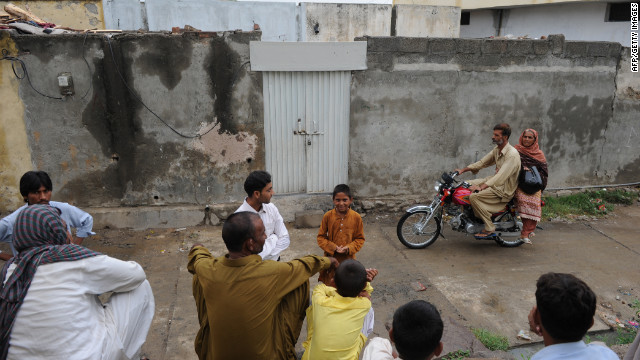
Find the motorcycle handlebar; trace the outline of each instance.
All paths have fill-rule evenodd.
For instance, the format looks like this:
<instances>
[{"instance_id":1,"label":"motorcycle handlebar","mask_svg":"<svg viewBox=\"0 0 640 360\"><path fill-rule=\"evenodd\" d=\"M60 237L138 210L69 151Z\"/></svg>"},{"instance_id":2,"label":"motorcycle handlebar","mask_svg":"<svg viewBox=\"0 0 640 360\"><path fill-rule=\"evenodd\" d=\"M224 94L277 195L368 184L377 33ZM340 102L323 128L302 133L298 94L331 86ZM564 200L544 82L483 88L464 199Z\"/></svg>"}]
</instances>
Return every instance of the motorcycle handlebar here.
<instances>
[{"instance_id":1,"label":"motorcycle handlebar","mask_svg":"<svg viewBox=\"0 0 640 360\"><path fill-rule=\"evenodd\" d=\"M459 175L460 174L456 171L453 171L450 175L455 178L458 174Z\"/></svg>"}]
</instances>

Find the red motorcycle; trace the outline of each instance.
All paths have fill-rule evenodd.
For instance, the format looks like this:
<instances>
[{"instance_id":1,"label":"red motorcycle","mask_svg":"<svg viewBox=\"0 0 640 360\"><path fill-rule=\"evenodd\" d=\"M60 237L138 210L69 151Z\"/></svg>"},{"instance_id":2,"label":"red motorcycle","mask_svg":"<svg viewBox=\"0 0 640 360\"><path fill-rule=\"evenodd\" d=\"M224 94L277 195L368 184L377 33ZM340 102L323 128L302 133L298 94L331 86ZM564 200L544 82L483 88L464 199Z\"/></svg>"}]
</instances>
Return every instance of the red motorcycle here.
<instances>
[{"instance_id":1,"label":"red motorcycle","mask_svg":"<svg viewBox=\"0 0 640 360\"><path fill-rule=\"evenodd\" d=\"M436 194L430 205L419 205L409 208L399 221L397 227L397 235L401 243L412 249L424 248L434 243L442 235L443 215L451 216L449 223L453 230L471 234L480 233L484 228L484 223L474 215L469 200L470 192L468 183L455 180L459 172L443 173L441 180L436 182L435 186ZM500 245L506 247L516 247L525 243L518 238L523 227L512 199L502 211L492 215L492 221L496 228L496 236L485 238L496 241Z\"/></svg>"}]
</instances>

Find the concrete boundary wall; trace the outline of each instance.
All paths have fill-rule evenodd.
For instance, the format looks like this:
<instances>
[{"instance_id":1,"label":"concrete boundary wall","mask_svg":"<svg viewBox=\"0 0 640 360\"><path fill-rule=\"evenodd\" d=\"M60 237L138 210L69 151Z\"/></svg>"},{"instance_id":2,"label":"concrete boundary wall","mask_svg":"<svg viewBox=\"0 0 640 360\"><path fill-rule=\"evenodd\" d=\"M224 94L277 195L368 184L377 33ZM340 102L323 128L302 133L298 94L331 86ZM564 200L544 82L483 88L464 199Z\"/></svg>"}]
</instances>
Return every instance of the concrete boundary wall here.
<instances>
[{"instance_id":1,"label":"concrete boundary wall","mask_svg":"<svg viewBox=\"0 0 640 360\"><path fill-rule=\"evenodd\" d=\"M492 148L490 137L493 125L500 122L509 122L513 129L511 144L517 143L519 135L525 128L532 127L540 131L540 144L548 159L550 172L549 187L640 181L640 137L637 119L640 112L640 102L636 92L640 87L640 78L632 76L628 70L628 49L622 49L619 43L564 41L564 36L551 36L546 40L506 40L372 37L362 39L368 41L368 70L354 73L351 97L351 128L349 176L350 183L361 198L368 198L431 194L434 181L445 171L464 166L480 158ZM621 81L625 81L625 90L618 87ZM488 175L491 171L485 170L481 175Z\"/></svg>"},{"instance_id":2,"label":"concrete boundary wall","mask_svg":"<svg viewBox=\"0 0 640 360\"><path fill-rule=\"evenodd\" d=\"M9 76L0 78L9 85L0 88L9 95L16 91L20 101L3 104L3 112L13 116L2 119L1 143L12 144L4 137L11 136L14 144L23 136L29 151L25 157L24 146L4 147L3 164L0 211L3 215L21 205L17 184L24 171L35 169L47 171L53 179L53 199L85 207L197 205L203 209L208 204L240 201L244 196L243 181L250 171L264 168L264 146L262 80L260 74L249 70L249 43L260 39L260 32L246 33L124 34L115 36L83 35L33 36L0 30L0 45L24 61L34 87L47 96L60 97L56 76L63 71L72 74L76 95L60 99L43 97L32 89L27 82ZM0 74L12 74L10 62L2 61Z\"/></svg>"},{"instance_id":3,"label":"concrete boundary wall","mask_svg":"<svg viewBox=\"0 0 640 360\"><path fill-rule=\"evenodd\" d=\"M3 215L21 204L15 185L25 169L42 169L52 174L55 200L70 202L82 207L158 207L141 209L166 227L178 220L167 208L184 205L184 222L204 221L206 205L238 204L244 196L242 184L249 171L264 168L264 122L261 72L250 71L250 42L260 40L260 33L125 34L109 37L94 35L33 36L0 31L0 44L24 60L35 88L46 94L59 94L55 76L61 72L72 72L77 95L61 100L42 98L26 82L12 78L10 64L3 61L0 94L16 100L3 108L2 129L7 151L3 158L0 211ZM361 38L367 45L367 70L353 72L351 90L349 182L359 199L373 204L390 199L425 199L432 194L433 181L443 172L471 163L491 149L490 135L493 124L505 121L513 126L512 144L524 128L532 127L540 131L540 144L550 164L549 187L635 182L640 178L640 78L629 70L629 50L616 43L565 41L562 36L551 36L546 40L500 40L382 37ZM330 196L288 195L277 199L288 222L301 210L327 210ZM121 212L127 221L100 212L103 223L112 226L148 221ZM145 109L135 97L140 99L178 132L199 137L182 138ZM131 91L123 84L120 74L124 77Z\"/></svg>"}]
</instances>

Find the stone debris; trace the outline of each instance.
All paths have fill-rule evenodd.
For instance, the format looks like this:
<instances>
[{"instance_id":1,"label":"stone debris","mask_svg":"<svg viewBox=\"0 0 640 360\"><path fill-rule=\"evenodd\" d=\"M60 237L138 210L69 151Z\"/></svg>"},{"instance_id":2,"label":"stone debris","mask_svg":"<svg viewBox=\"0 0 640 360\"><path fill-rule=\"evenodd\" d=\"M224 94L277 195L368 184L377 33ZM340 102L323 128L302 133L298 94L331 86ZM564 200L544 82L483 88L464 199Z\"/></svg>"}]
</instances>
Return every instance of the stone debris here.
<instances>
[{"instance_id":1,"label":"stone debris","mask_svg":"<svg viewBox=\"0 0 640 360\"><path fill-rule=\"evenodd\" d=\"M531 339L531 337L528 332L524 330L520 330L517 335L517 338L524 340L530 341Z\"/></svg>"}]
</instances>

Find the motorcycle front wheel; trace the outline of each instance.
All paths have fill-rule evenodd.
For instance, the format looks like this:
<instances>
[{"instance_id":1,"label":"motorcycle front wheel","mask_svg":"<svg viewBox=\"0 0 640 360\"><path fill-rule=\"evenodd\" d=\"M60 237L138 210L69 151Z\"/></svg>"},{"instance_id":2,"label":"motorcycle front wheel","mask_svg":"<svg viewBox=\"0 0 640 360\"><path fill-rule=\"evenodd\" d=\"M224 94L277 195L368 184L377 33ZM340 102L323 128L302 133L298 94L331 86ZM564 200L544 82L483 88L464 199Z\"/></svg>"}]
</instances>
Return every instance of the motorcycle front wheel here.
<instances>
[{"instance_id":1,"label":"motorcycle front wheel","mask_svg":"<svg viewBox=\"0 0 640 360\"><path fill-rule=\"evenodd\" d=\"M435 242L439 235L441 230L441 219L437 214L431 215L431 211L426 210L404 214L398 223L397 228L397 236L402 244L411 249L416 249L425 248Z\"/></svg>"}]
</instances>

